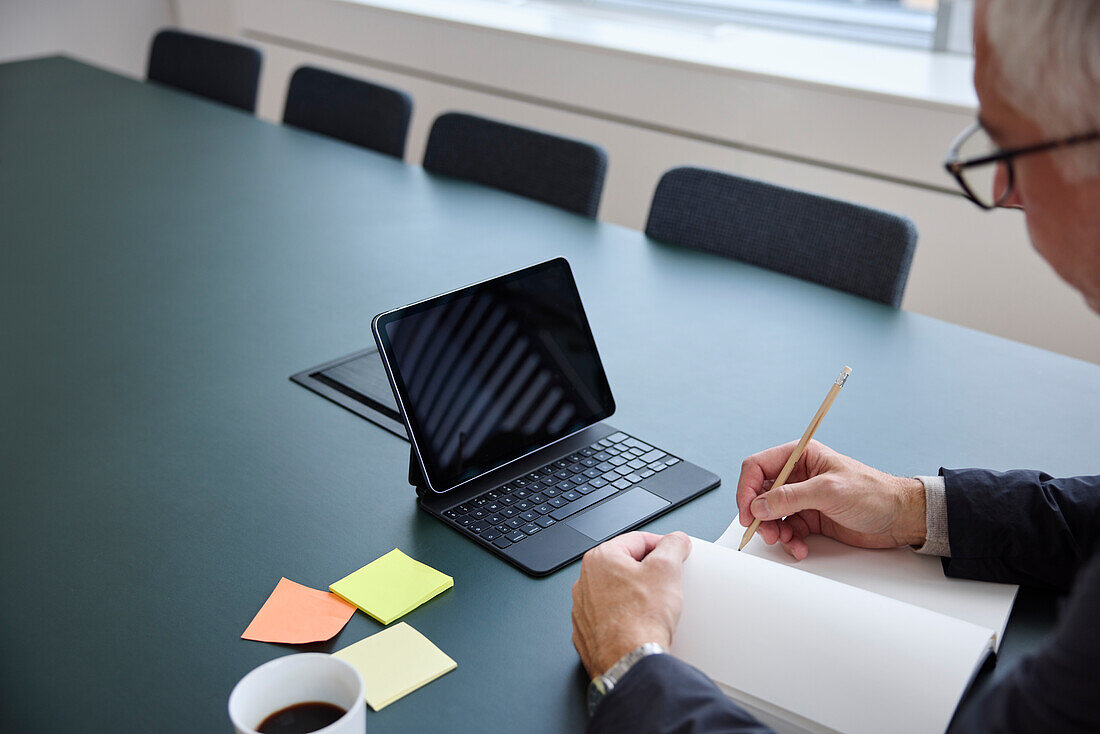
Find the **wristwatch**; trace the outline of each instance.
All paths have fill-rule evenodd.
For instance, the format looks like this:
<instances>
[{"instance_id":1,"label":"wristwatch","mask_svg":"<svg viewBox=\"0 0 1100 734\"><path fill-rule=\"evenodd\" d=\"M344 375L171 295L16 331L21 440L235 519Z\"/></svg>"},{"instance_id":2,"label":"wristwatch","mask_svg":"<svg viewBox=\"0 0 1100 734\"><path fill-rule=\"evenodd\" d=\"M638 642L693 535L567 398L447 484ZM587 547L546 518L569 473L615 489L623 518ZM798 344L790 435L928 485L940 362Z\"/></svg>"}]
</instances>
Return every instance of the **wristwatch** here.
<instances>
[{"instance_id":1,"label":"wristwatch","mask_svg":"<svg viewBox=\"0 0 1100 734\"><path fill-rule=\"evenodd\" d=\"M600 702L617 684L628 671L640 660L650 655L659 654L665 654L669 652L661 645L654 642L649 642L641 645L629 652L621 658L604 673L592 679L587 689L587 706L590 717Z\"/></svg>"}]
</instances>

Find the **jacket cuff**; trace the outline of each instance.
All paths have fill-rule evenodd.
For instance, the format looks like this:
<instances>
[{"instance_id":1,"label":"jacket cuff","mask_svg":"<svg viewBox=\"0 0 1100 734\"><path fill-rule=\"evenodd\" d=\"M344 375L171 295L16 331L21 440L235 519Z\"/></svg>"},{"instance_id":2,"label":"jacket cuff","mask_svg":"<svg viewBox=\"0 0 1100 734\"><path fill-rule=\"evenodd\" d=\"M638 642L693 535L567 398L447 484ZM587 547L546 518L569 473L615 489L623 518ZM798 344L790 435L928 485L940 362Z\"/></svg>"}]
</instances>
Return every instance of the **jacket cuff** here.
<instances>
[{"instance_id":1,"label":"jacket cuff","mask_svg":"<svg viewBox=\"0 0 1100 734\"><path fill-rule=\"evenodd\" d=\"M925 488L926 522L926 539L924 544L913 549L919 554L932 555L947 557L951 557L948 532L948 523L945 479L941 476L918 476Z\"/></svg>"}]
</instances>

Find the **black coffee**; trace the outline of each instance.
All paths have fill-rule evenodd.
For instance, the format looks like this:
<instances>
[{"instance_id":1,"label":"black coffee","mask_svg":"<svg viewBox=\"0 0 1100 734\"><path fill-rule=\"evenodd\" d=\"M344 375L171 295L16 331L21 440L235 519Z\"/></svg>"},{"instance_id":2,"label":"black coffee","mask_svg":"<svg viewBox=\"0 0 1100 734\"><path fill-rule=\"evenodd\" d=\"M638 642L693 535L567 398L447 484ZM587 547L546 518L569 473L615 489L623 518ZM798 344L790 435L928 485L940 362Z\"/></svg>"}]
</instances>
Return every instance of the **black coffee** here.
<instances>
[{"instance_id":1,"label":"black coffee","mask_svg":"<svg viewBox=\"0 0 1100 734\"><path fill-rule=\"evenodd\" d=\"M336 722L346 713L345 709L330 703L320 702L304 702L284 708L266 717L257 729L261 734L305 734L316 731Z\"/></svg>"}]
</instances>

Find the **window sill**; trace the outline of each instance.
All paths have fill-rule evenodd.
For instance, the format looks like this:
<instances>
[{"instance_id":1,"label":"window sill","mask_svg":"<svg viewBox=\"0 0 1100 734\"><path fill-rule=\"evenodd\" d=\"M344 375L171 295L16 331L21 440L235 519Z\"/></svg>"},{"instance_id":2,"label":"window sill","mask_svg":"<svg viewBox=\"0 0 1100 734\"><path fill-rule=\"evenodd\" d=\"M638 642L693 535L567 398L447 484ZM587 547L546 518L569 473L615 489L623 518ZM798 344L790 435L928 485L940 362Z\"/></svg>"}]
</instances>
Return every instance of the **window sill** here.
<instances>
[{"instance_id":1,"label":"window sill","mask_svg":"<svg viewBox=\"0 0 1100 734\"><path fill-rule=\"evenodd\" d=\"M686 21L596 8L527 0L335 0L454 24L483 28L633 56L641 56L683 66L702 67L746 77L779 81L965 113L972 113L978 107L972 84L973 59L966 56L788 33L726 23L720 24Z\"/></svg>"}]
</instances>

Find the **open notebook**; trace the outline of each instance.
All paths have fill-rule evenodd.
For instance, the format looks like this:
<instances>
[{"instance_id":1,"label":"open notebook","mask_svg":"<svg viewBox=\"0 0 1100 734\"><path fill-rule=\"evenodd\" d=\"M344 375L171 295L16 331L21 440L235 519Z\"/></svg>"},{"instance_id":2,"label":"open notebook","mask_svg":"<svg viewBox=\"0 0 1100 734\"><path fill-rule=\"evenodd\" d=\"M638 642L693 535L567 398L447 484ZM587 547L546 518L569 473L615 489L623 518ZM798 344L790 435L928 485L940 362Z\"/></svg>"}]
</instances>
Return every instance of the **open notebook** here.
<instances>
[{"instance_id":1,"label":"open notebook","mask_svg":"<svg viewBox=\"0 0 1100 734\"><path fill-rule=\"evenodd\" d=\"M951 601L952 610L963 609L972 618L962 618L914 603L912 588L903 593L911 598L901 601L888 594L906 585L904 575L870 583L878 593L736 549L742 529L738 523L733 548L692 538L693 550L683 569L684 610L673 641L672 652L709 675L725 693L782 734L790 732L841 732L845 734L934 733L944 732L963 693L995 645L1011 607L1015 587L1000 588L1003 615L994 614L995 603L983 598L977 587L959 586L955 594L971 598L970 602ZM857 576L868 551L856 551L849 564L833 562L833 571ZM923 593L923 601L951 595L939 589Z\"/></svg>"}]
</instances>

